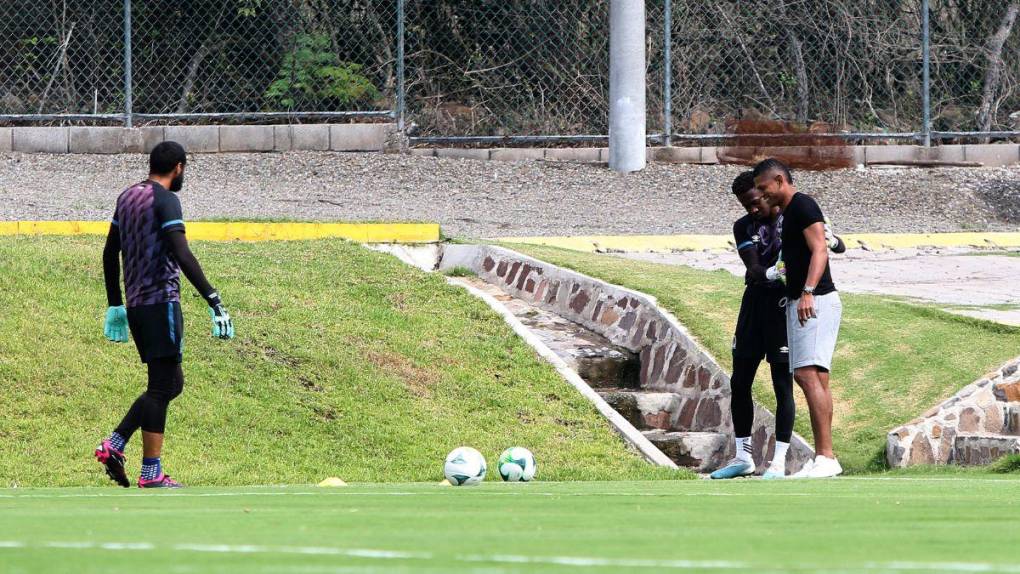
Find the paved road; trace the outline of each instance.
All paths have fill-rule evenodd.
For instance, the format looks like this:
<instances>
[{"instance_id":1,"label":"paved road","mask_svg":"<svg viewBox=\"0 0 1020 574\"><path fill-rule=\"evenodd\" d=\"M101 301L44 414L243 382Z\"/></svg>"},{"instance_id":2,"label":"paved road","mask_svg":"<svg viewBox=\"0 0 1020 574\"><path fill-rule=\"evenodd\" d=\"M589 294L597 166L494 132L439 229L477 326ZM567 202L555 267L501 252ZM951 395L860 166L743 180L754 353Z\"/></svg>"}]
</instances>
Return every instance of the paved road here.
<instances>
[{"instance_id":1,"label":"paved road","mask_svg":"<svg viewBox=\"0 0 1020 574\"><path fill-rule=\"evenodd\" d=\"M963 249L921 250L916 249L892 250L871 252L855 249L843 255L832 255L833 277L839 291L888 295L937 304L952 312L1020 327L1020 251L1004 254L994 254ZM724 269L742 277L744 268L736 254L729 252L684 252L672 254L620 254L624 257L662 263L684 265L710 270Z\"/></svg>"}]
</instances>

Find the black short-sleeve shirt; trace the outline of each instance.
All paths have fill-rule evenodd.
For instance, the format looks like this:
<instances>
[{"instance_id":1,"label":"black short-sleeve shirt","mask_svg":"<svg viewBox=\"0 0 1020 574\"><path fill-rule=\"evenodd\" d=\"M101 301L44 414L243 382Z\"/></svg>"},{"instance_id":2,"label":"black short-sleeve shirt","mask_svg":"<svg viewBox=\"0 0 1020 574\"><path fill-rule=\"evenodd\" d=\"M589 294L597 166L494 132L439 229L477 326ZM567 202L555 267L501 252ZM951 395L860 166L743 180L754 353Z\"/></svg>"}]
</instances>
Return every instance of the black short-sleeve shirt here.
<instances>
[{"instance_id":1,"label":"black short-sleeve shirt","mask_svg":"<svg viewBox=\"0 0 1020 574\"><path fill-rule=\"evenodd\" d=\"M793 299L799 298L805 285L811 257L811 253L803 231L815 223L824 223L824 215L815 200L805 194L797 192L782 214L781 231L783 258L786 265L787 296ZM824 295L837 290L832 280L828 261L821 278L815 289L815 295Z\"/></svg>"}]
</instances>

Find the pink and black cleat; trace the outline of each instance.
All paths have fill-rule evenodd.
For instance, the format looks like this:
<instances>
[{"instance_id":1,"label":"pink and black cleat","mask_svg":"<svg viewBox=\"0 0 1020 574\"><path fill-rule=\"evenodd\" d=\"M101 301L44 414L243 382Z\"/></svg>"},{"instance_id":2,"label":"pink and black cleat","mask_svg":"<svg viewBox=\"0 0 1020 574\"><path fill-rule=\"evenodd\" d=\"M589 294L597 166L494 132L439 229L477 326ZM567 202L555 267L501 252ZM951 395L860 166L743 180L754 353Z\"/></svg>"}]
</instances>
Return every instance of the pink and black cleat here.
<instances>
[{"instance_id":1,"label":"pink and black cleat","mask_svg":"<svg viewBox=\"0 0 1020 574\"><path fill-rule=\"evenodd\" d=\"M130 486L130 482L126 474L125 465L125 460L124 453L113 448L109 440L104 440L95 450L94 454L97 460L104 465L105 471L109 478L119 485L126 488Z\"/></svg>"},{"instance_id":2,"label":"pink and black cleat","mask_svg":"<svg viewBox=\"0 0 1020 574\"><path fill-rule=\"evenodd\" d=\"M149 480L139 478L138 483L138 488L182 488L185 486L173 479L168 475L162 473L159 477Z\"/></svg>"}]
</instances>

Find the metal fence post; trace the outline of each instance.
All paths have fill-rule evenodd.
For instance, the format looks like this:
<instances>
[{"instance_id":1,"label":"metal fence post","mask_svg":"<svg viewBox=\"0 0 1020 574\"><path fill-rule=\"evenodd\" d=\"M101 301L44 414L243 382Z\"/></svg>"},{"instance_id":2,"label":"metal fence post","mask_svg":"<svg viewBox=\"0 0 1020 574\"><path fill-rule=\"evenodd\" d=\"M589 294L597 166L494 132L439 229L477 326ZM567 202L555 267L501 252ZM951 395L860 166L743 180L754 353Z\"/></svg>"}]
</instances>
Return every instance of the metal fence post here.
<instances>
[{"instance_id":1,"label":"metal fence post","mask_svg":"<svg viewBox=\"0 0 1020 574\"><path fill-rule=\"evenodd\" d=\"M922 0L921 4L922 8L922 39L923 73L923 93L922 97L923 115L923 142L925 147L930 147L931 143L930 76L930 33L929 10L929 0Z\"/></svg>"},{"instance_id":2,"label":"metal fence post","mask_svg":"<svg viewBox=\"0 0 1020 574\"><path fill-rule=\"evenodd\" d=\"M132 82L132 48L131 37L132 33L131 12L131 0L124 0L124 80L125 102L124 106L125 112L125 126L129 128L133 127L133 105Z\"/></svg>"},{"instance_id":3,"label":"metal fence post","mask_svg":"<svg viewBox=\"0 0 1020 574\"><path fill-rule=\"evenodd\" d=\"M397 72L397 91L396 98L398 130L402 135L405 130L405 15L405 0L397 0L397 60L396 64Z\"/></svg>"},{"instance_id":4,"label":"metal fence post","mask_svg":"<svg viewBox=\"0 0 1020 574\"><path fill-rule=\"evenodd\" d=\"M667 146L671 146L672 123L671 108L671 26L672 0L665 0L664 5L664 84L663 88L664 92L664 102L663 145Z\"/></svg>"}]
</instances>

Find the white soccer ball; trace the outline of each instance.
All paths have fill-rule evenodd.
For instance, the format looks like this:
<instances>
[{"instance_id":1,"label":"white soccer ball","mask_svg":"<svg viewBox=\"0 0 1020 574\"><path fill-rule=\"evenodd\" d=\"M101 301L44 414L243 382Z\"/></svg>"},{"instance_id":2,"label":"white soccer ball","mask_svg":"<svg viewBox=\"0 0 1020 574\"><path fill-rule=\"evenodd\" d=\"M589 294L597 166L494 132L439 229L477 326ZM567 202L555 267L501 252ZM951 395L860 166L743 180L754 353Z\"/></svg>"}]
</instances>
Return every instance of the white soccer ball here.
<instances>
[{"instance_id":1,"label":"white soccer ball","mask_svg":"<svg viewBox=\"0 0 1020 574\"><path fill-rule=\"evenodd\" d=\"M536 462L533 453L524 447L512 447L505 450L500 457L498 461L498 470L501 477L504 481L511 482L527 482L533 479L536 472Z\"/></svg>"},{"instance_id":2,"label":"white soccer ball","mask_svg":"<svg viewBox=\"0 0 1020 574\"><path fill-rule=\"evenodd\" d=\"M476 485L483 481L486 475L487 469L486 461L479 451L470 447L460 447L447 454L444 466L444 475L451 485L458 486L465 486Z\"/></svg>"}]
</instances>

